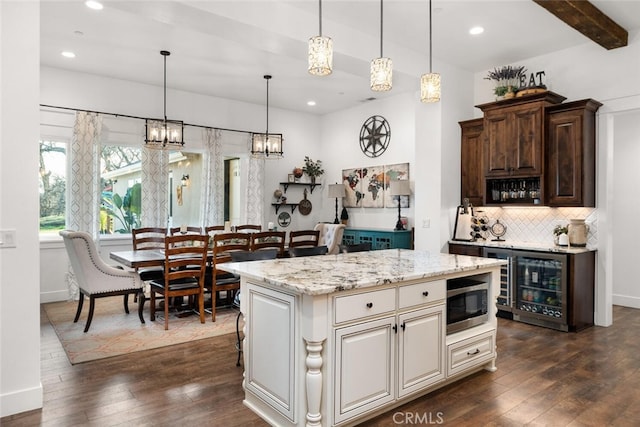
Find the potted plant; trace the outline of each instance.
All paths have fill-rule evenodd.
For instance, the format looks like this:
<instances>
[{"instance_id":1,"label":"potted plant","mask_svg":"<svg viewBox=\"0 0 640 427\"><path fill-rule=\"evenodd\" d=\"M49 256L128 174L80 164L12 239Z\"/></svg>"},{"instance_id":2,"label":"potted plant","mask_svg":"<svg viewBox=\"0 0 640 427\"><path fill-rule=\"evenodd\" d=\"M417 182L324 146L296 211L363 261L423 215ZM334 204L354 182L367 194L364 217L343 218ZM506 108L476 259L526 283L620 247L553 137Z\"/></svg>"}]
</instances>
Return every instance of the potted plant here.
<instances>
[{"instance_id":1,"label":"potted plant","mask_svg":"<svg viewBox=\"0 0 640 427\"><path fill-rule=\"evenodd\" d=\"M490 71L485 79L495 81L494 93L497 99L509 98L513 97L518 90L520 83L520 79L526 71L525 66L509 66L511 65L498 68L494 68L494 70Z\"/></svg>"},{"instance_id":2,"label":"potted plant","mask_svg":"<svg viewBox=\"0 0 640 427\"><path fill-rule=\"evenodd\" d=\"M316 178L320 176L325 172L322 168L322 164L321 160L314 161L306 155L304 159L305 164L302 169L303 172L309 176L312 184L315 184Z\"/></svg>"},{"instance_id":3,"label":"potted plant","mask_svg":"<svg viewBox=\"0 0 640 427\"><path fill-rule=\"evenodd\" d=\"M556 225L553 231L554 237L554 244L558 245L559 246L567 246L568 244L568 226Z\"/></svg>"}]
</instances>

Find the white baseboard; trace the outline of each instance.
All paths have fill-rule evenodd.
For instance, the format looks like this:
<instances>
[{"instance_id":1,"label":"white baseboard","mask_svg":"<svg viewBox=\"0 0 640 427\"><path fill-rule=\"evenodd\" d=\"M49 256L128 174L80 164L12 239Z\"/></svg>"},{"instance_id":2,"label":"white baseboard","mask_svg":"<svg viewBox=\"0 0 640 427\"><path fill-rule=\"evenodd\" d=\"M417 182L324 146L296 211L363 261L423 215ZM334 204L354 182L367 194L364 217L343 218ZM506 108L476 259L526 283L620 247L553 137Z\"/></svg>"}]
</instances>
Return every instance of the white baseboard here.
<instances>
[{"instance_id":1,"label":"white baseboard","mask_svg":"<svg viewBox=\"0 0 640 427\"><path fill-rule=\"evenodd\" d=\"M46 292L40 292L40 303L46 303L62 301L66 301L70 299L69 292L68 288L63 290L54 291Z\"/></svg>"},{"instance_id":2,"label":"white baseboard","mask_svg":"<svg viewBox=\"0 0 640 427\"><path fill-rule=\"evenodd\" d=\"M43 407L43 388L41 383L36 387L0 395L0 417L3 417L28 411L41 408Z\"/></svg>"},{"instance_id":3,"label":"white baseboard","mask_svg":"<svg viewBox=\"0 0 640 427\"><path fill-rule=\"evenodd\" d=\"M614 305L618 305L633 308L640 308L640 297L623 295L612 294L612 301Z\"/></svg>"}]
</instances>

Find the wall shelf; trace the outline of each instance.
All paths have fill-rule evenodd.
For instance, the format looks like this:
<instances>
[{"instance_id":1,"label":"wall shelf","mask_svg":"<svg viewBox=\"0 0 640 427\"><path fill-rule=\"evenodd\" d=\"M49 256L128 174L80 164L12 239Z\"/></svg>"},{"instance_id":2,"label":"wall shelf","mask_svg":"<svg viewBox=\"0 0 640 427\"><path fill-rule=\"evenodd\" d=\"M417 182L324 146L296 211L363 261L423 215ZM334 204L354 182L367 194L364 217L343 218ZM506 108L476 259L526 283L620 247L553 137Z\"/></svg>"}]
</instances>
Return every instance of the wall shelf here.
<instances>
[{"instance_id":1,"label":"wall shelf","mask_svg":"<svg viewBox=\"0 0 640 427\"><path fill-rule=\"evenodd\" d=\"M293 213L297 207L298 205L298 203L272 203L272 207L273 205L275 208L276 214L278 214L279 208L283 206L287 206L291 207L291 213Z\"/></svg>"},{"instance_id":2,"label":"wall shelf","mask_svg":"<svg viewBox=\"0 0 640 427\"><path fill-rule=\"evenodd\" d=\"M289 182L280 182L280 185L282 185L284 189L284 194L286 194L288 187L292 185L295 186L308 186L310 189L310 193L312 194L314 189L316 186L320 186L322 184L315 183Z\"/></svg>"}]
</instances>

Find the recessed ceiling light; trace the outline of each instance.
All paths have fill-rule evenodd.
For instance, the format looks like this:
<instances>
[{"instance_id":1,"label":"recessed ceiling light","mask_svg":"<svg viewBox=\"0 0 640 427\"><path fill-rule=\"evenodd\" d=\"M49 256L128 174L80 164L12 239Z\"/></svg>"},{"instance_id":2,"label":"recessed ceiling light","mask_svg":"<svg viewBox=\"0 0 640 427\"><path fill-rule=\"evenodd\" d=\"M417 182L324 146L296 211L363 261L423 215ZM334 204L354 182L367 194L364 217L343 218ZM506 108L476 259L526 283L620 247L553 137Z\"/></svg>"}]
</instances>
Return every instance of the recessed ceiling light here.
<instances>
[{"instance_id":1,"label":"recessed ceiling light","mask_svg":"<svg viewBox=\"0 0 640 427\"><path fill-rule=\"evenodd\" d=\"M89 0L85 2L85 5L90 8L96 10L101 10L103 9L103 5L99 2L94 0Z\"/></svg>"},{"instance_id":2,"label":"recessed ceiling light","mask_svg":"<svg viewBox=\"0 0 640 427\"><path fill-rule=\"evenodd\" d=\"M308 101L307 104L309 106L315 106L316 104L316 102L314 101Z\"/></svg>"},{"instance_id":3,"label":"recessed ceiling light","mask_svg":"<svg viewBox=\"0 0 640 427\"><path fill-rule=\"evenodd\" d=\"M479 26L474 26L476 27L472 27L469 31L469 34L474 35L478 35L483 33L484 32L484 28Z\"/></svg>"},{"instance_id":4,"label":"recessed ceiling light","mask_svg":"<svg viewBox=\"0 0 640 427\"><path fill-rule=\"evenodd\" d=\"M70 58L74 58L76 57L75 53L74 53L70 51L64 51L61 53L63 57Z\"/></svg>"}]
</instances>

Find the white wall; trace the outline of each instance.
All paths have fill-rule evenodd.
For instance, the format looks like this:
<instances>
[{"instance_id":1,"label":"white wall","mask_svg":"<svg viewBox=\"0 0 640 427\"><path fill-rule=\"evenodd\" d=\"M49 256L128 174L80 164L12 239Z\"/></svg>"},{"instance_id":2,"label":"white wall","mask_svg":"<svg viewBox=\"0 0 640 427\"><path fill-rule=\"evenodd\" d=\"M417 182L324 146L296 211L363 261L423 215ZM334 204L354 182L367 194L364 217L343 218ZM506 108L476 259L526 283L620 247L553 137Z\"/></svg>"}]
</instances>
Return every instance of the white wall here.
<instances>
[{"instance_id":1,"label":"white wall","mask_svg":"<svg viewBox=\"0 0 640 427\"><path fill-rule=\"evenodd\" d=\"M39 112L38 108L39 54L39 2L0 2L0 229L14 229L16 248L0 248L0 417L42 407L42 388L40 372L40 349L39 278L37 266L40 258L38 248L38 212L39 208L37 171L38 167Z\"/></svg>"},{"instance_id":2,"label":"white wall","mask_svg":"<svg viewBox=\"0 0 640 427\"><path fill-rule=\"evenodd\" d=\"M567 97L567 101L592 98L604 104L597 114L597 201L598 239L595 323L606 327L612 323L612 302L636 307L640 298L640 285L630 269L615 270L618 257L624 254L637 255L637 246L633 239L627 239L625 234L634 229L635 223L623 214L618 216L617 210L624 206L627 212L640 212L640 198L626 197L623 191L629 178L637 182L637 164L626 163L618 158L628 149L630 128L634 121L626 119L625 112L640 109L640 32L630 33L628 46L608 51L589 41L579 47L520 61L517 65L525 65L529 72L543 70L546 74L545 82L550 90ZM475 105L493 101L492 88L484 72L475 75ZM473 116L480 117L482 113L476 109ZM617 217L614 228L611 220ZM634 137L637 145L637 132Z\"/></svg>"}]
</instances>

